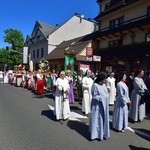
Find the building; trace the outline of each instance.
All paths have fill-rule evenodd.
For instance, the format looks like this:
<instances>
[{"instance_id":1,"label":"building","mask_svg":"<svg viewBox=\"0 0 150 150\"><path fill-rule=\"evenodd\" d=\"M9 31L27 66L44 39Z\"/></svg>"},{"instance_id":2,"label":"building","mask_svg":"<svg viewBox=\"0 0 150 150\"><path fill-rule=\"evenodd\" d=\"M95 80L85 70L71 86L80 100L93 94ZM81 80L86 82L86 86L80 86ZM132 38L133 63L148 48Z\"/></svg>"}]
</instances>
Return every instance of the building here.
<instances>
[{"instance_id":1,"label":"building","mask_svg":"<svg viewBox=\"0 0 150 150\"><path fill-rule=\"evenodd\" d=\"M46 56L56 48L61 42L65 40L69 40L75 38L94 32L96 28L96 24L90 19L85 19L83 15L78 15L80 14L75 13L70 19L63 23L58 25L52 26L42 22L38 21L36 21L32 32L31 35L28 35L25 42L25 47L29 48L28 49L29 56L30 60L28 61L32 60L34 65L34 69L38 70L38 63L42 58Z\"/></svg>"},{"instance_id":2,"label":"building","mask_svg":"<svg viewBox=\"0 0 150 150\"><path fill-rule=\"evenodd\" d=\"M90 70L95 71L95 64L92 60L92 47L93 43L92 42L92 38L93 34L89 34L81 37L76 38L66 41L64 41L60 44L51 52L44 58L49 61L51 71L53 69L54 69L58 71L64 70L65 58L64 60L65 55L74 55L74 71L78 72L81 68L84 72L88 69L92 69ZM91 54L87 54L88 51Z\"/></svg>"},{"instance_id":3,"label":"building","mask_svg":"<svg viewBox=\"0 0 150 150\"><path fill-rule=\"evenodd\" d=\"M94 38L97 45L94 50L95 53L101 56L101 70L106 71L106 70L110 72L113 71L117 72L122 70L127 72L136 71L139 67L145 70L150 69L150 0L97 0L100 9L100 13L94 18L98 23L99 27L99 31L94 34Z\"/></svg>"}]
</instances>

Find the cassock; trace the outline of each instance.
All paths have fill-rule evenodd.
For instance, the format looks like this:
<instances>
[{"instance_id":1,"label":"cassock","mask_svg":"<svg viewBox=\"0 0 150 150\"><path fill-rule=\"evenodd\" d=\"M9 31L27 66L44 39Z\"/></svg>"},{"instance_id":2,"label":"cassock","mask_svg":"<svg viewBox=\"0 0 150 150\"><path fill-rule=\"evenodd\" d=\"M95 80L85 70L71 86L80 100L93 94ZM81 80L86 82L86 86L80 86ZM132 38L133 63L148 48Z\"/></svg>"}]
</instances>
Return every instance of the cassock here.
<instances>
[{"instance_id":1,"label":"cassock","mask_svg":"<svg viewBox=\"0 0 150 150\"><path fill-rule=\"evenodd\" d=\"M101 139L106 138L110 137L109 117L109 108L108 103L109 97L107 88L105 84L99 85L101 84L94 83L92 87L92 99L91 106L90 119L89 130L91 135L91 139L98 139L103 140Z\"/></svg>"},{"instance_id":2,"label":"cassock","mask_svg":"<svg viewBox=\"0 0 150 150\"><path fill-rule=\"evenodd\" d=\"M39 95L44 93L44 83L43 79L38 78L40 79L37 80L36 87L36 94L38 94Z\"/></svg>"},{"instance_id":3,"label":"cassock","mask_svg":"<svg viewBox=\"0 0 150 150\"><path fill-rule=\"evenodd\" d=\"M108 89L110 90L109 95L109 104L113 105L116 98L116 93L115 80L117 80L113 77L108 77L106 81L107 81L106 84Z\"/></svg>"},{"instance_id":4,"label":"cassock","mask_svg":"<svg viewBox=\"0 0 150 150\"><path fill-rule=\"evenodd\" d=\"M91 101L92 97L91 92L91 88L93 83L93 79L91 77L87 77L87 76L83 78L82 83L83 94L82 103L82 112L85 112L85 114L89 114L90 113Z\"/></svg>"},{"instance_id":5,"label":"cassock","mask_svg":"<svg viewBox=\"0 0 150 150\"><path fill-rule=\"evenodd\" d=\"M134 121L138 121L139 119L141 122L144 118L146 114L144 113L146 113L145 110L146 112L145 107L145 103L141 104L140 102L141 98L141 95L144 94L145 90L146 88L147 90L147 88L142 78L138 77L135 77L133 81L133 84L134 88L131 95L131 104L129 110L129 118L130 118Z\"/></svg>"},{"instance_id":6,"label":"cassock","mask_svg":"<svg viewBox=\"0 0 150 150\"><path fill-rule=\"evenodd\" d=\"M56 120L65 119L69 118L70 114L70 109L68 95L66 92L68 89L69 91L69 84L67 79L66 78L62 79L63 78L59 78L56 80L56 84L55 99L55 107L54 111L55 109Z\"/></svg>"},{"instance_id":7,"label":"cassock","mask_svg":"<svg viewBox=\"0 0 150 150\"><path fill-rule=\"evenodd\" d=\"M127 104L129 101L129 91L127 86L124 82L120 81L117 85L117 93L118 93L115 104L113 116L113 128L119 131L124 130L128 125L128 108Z\"/></svg>"},{"instance_id":8,"label":"cassock","mask_svg":"<svg viewBox=\"0 0 150 150\"><path fill-rule=\"evenodd\" d=\"M73 84L73 77L69 76L64 77L68 80L69 86L70 87L69 90L69 94L68 95L69 99L69 103L73 104L74 102L74 97Z\"/></svg>"}]
</instances>

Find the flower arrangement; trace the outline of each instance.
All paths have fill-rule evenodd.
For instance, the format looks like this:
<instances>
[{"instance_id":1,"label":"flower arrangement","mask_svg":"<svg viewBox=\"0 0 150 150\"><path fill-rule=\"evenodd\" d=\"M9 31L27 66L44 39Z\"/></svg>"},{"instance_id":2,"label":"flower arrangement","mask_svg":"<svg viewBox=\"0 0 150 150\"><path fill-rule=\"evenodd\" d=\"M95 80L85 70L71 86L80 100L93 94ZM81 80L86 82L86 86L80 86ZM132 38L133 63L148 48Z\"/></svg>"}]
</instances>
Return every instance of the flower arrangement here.
<instances>
[{"instance_id":1,"label":"flower arrangement","mask_svg":"<svg viewBox=\"0 0 150 150\"><path fill-rule=\"evenodd\" d=\"M49 70L49 62L47 60L43 59L39 61L39 67L42 72L48 72Z\"/></svg>"}]
</instances>

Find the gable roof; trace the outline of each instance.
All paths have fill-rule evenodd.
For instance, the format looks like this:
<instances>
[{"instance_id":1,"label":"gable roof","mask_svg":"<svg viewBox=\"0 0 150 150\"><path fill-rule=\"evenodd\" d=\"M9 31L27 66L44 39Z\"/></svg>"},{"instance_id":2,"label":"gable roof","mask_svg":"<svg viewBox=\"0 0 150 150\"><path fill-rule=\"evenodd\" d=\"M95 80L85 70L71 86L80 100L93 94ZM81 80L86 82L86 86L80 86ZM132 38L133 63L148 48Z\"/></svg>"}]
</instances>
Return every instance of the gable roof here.
<instances>
[{"instance_id":1,"label":"gable roof","mask_svg":"<svg viewBox=\"0 0 150 150\"><path fill-rule=\"evenodd\" d=\"M55 26L49 25L43 22L39 21L36 22L39 24L39 28L38 26L39 29L42 33L45 38L47 38L48 35L55 30Z\"/></svg>"},{"instance_id":2,"label":"gable roof","mask_svg":"<svg viewBox=\"0 0 150 150\"><path fill-rule=\"evenodd\" d=\"M62 26L66 23L72 18L75 16L81 18L90 22L91 22L95 23L94 22L92 19L88 18L89 19L84 18L84 16L77 13L75 13L71 18L64 22L60 24L56 24L55 26L47 24L47 23L40 21L37 20L35 23L33 30L31 34L32 35L28 35L28 40L29 40L35 37L36 34L38 30L40 30L44 37L45 38L46 38ZM25 44L27 41L26 39L26 41ZM36 28L36 32L35 30Z\"/></svg>"},{"instance_id":3,"label":"gable roof","mask_svg":"<svg viewBox=\"0 0 150 150\"><path fill-rule=\"evenodd\" d=\"M86 48L87 45L92 42L92 34L91 34L84 36L73 39L72 40L64 41L60 44L44 58L48 60L55 59L59 59L64 58L64 54L65 52L68 53L73 52L75 53L75 57L77 57L84 48Z\"/></svg>"}]
</instances>

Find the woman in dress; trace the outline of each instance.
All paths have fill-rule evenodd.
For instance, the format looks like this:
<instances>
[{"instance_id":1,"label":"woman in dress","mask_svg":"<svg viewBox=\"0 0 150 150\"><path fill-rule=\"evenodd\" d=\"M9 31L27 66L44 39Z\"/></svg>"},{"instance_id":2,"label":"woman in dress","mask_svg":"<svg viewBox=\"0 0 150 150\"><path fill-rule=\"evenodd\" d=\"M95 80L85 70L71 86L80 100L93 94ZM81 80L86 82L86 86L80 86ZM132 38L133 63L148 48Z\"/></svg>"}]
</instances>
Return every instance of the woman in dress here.
<instances>
[{"instance_id":1,"label":"woman in dress","mask_svg":"<svg viewBox=\"0 0 150 150\"><path fill-rule=\"evenodd\" d=\"M93 83L93 79L91 77L91 70L87 70L86 75L87 76L83 77L82 84L83 95L82 102L82 112L83 112L87 115L90 113L91 101L92 100L91 89Z\"/></svg>"},{"instance_id":2,"label":"woman in dress","mask_svg":"<svg viewBox=\"0 0 150 150\"><path fill-rule=\"evenodd\" d=\"M129 110L129 119L130 117L133 121L134 122L140 121L139 122L143 121L143 120L145 116L145 103L141 103L141 96L146 92L144 91L148 89L147 88L144 82L142 77L144 76L144 71L141 69L139 69L136 74L135 79L134 77L133 84L134 88L131 95L131 104Z\"/></svg>"},{"instance_id":3,"label":"woman in dress","mask_svg":"<svg viewBox=\"0 0 150 150\"><path fill-rule=\"evenodd\" d=\"M109 96L107 88L105 83L106 81L107 74L102 72L96 77L96 79L92 87L92 98L91 107L90 120L89 129L91 137L91 140L95 139L99 139L100 140L105 139L109 137L110 137L109 119L109 105L108 107L109 100Z\"/></svg>"},{"instance_id":4,"label":"woman in dress","mask_svg":"<svg viewBox=\"0 0 150 150\"><path fill-rule=\"evenodd\" d=\"M119 82L117 84L117 95L118 93L116 100L114 109L113 118L113 128L117 130L118 131L124 132L124 130L128 125L128 104L130 103L129 94L129 90L125 82L127 77L125 74L126 73L120 73L118 76L118 80Z\"/></svg>"},{"instance_id":5,"label":"woman in dress","mask_svg":"<svg viewBox=\"0 0 150 150\"><path fill-rule=\"evenodd\" d=\"M68 70L66 73L66 79L68 80L69 86L69 96L68 94L69 98L69 103L72 104L74 103L74 96L73 83L73 81L74 83L73 78L71 74L71 70Z\"/></svg>"},{"instance_id":6,"label":"woman in dress","mask_svg":"<svg viewBox=\"0 0 150 150\"><path fill-rule=\"evenodd\" d=\"M55 98L55 106L54 111L55 109L56 120L58 120L58 121L62 119L65 120L69 118L70 114L70 109L68 96L69 90L69 85L68 81L65 77L65 73L66 72L62 71L61 70L59 78L56 80L56 84L54 85L56 85Z\"/></svg>"},{"instance_id":7,"label":"woman in dress","mask_svg":"<svg viewBox=\"0 0 150 150\"><path fill-rule=\"evenodd\" d=\"M37 80L36 84L35 93L38 95L44 94L44 81L41 74L37 74ZM31 82L32 84L32 81ZM32 87L32 86L31 85L31 87Z\"/></svg>"},{"instance_id":8,"label":"woman in dress","mask_svg":"<svg viewBox=\"0 0 150 150\"><path fill-rule=\"evenodd\" d=\"M109 94L109 103L110 105L114 105L114 104L116 97L116 89L115 85L116 79L114 78L115 74L112 72L108 78L107 77L106 84Z\"/></svg>"},{"instance_id":9,"label":"woman in dress","mask_svg":"<svg viewBox=\"0 0 150 150\"><path fill-rule=\"evenodd\" d=\"M78 96L78 100L81 101L83 96L82 85L83 74L83 70L80 70L77 76L77 84Z\"/></svg>"}]
</instances>

